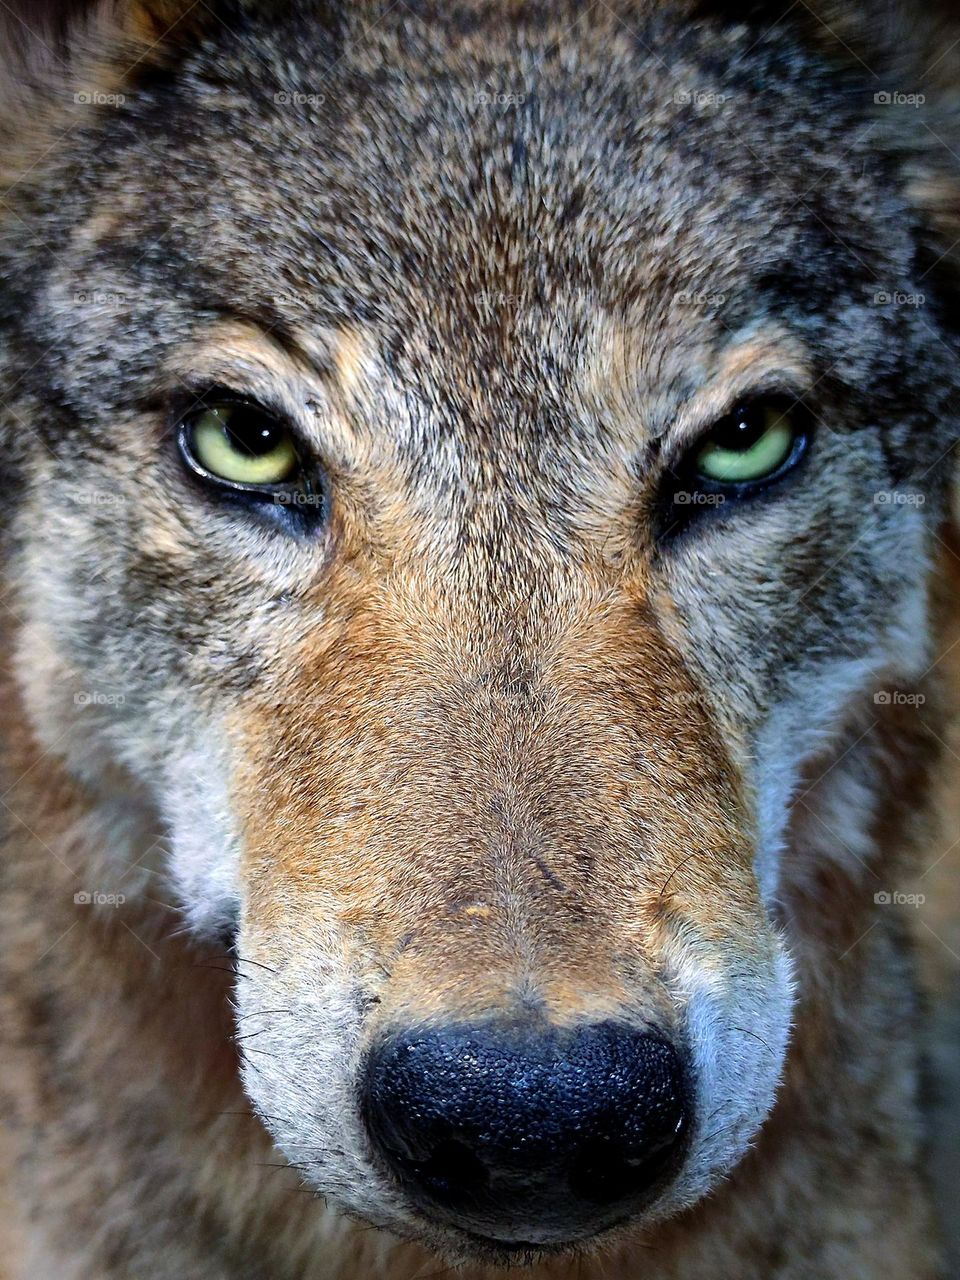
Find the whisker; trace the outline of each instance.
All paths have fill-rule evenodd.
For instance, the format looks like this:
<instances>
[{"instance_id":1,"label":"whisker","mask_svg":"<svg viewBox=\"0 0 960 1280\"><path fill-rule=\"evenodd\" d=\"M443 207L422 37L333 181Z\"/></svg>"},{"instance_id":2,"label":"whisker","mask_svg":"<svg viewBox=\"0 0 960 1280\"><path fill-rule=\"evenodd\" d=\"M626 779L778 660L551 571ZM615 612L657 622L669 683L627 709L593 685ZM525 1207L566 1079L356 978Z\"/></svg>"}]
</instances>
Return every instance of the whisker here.
<instances>
[{"instance_id":1,"label":"whisker","mask_svg":"<svg viewBox=\"0 0 960 1280\"><path fill-rule=\"evenodd\" d=\"M659 898L663 897L671 881L688 861L700 855L702 851L695 850L687 855L681 860L670 874L660 890Z\"/></svg>"},{"instance_id":2,"label":"whisker","mask_svg":"<svg viewBox=\"0 0 960 1280\"><path fill-rule=\"evenodd\" d=\"M773 1055L773 1051L769 1044L758 1034L751 1030L740 1027L734 1026L733 1029L747 1035L751 1036L757 1040Z\"/></svg>"},{"instance_id":3,"label":"whisker","mask_svg":"<svg viewBox=\"0 0 960 1280\"><path fill-rule=\"evenodd\" d=\"M277 970L261 962L246 958L235 952L234 957L236 963L254 966L263 970L274 976L278 976Z\"/></svg>"}]
</instances>

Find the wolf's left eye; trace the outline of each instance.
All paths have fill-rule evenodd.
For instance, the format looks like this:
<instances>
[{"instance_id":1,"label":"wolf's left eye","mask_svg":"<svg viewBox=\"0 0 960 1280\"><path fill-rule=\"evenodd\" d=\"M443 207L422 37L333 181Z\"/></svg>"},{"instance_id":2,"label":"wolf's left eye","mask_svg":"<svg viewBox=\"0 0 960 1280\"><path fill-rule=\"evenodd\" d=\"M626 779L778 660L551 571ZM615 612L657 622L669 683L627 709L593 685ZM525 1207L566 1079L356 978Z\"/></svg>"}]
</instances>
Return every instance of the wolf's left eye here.
<instances>
[{"instance_id":1,"label":"wolf's left eye","mask_svg":"<svg viewBox=\"0 0 960 1280\"><path fill-rule=\"evenodd\" d=\"M183 420L180 431L181 449L192 468L215 480L242 487L276 486L291 481L299 471L299 459L291 431L260 406L243 402L222 401L209 403Z\"/></svg>"},{"instance_id":2,"label":"wolf's left eye","mask_svg":"<svg viewBox=\"0 0 960 1280\"><path fill-rule=\"evenodd\" d=\"M721 486L737 486L752 485L772 479L798 460L804 446L806 437L797 414L781 403L767 400L758 400L740 407L717 422L703 441L693 459L693 469L699 479Z\"/></svg>"}]
</instances>

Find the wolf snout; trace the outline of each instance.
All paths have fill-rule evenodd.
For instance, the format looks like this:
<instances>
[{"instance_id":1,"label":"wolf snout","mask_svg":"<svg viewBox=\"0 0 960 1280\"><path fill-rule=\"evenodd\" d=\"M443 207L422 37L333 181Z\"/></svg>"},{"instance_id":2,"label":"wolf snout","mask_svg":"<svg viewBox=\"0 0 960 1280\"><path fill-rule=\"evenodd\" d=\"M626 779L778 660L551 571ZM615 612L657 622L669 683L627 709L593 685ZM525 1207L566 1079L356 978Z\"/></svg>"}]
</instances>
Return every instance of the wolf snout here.
<instances>
[{"instance_id":1,"label":"wolf snout","mask_svg":"<svg viewBox=\"0 0 960 1280\"><path fill-rule=\"evenodd\" d=\"M626 1218L654 1196L676 1167L689 1125L689 1104L679 1055L664 1039L610 1021L569 1030L520 1031L491 1025L437 1027L402 1033L381 1044L368 1058L363 1087L363 1114L374 1149L416 1207L429 1217L499 1244L540 1246L581 1240Z\"/></svg>"}]
</instances>

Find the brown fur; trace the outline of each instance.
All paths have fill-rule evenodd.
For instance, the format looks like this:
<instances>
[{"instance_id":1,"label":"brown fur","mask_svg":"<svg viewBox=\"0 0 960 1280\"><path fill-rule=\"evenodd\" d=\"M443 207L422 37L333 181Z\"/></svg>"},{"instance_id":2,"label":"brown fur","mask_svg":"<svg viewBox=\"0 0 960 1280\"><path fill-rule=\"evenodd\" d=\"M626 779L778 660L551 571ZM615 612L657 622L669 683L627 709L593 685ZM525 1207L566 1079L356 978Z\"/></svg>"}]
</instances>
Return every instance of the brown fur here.
<instances>
[{"instance_id":1,"label":"brown fur","mask_svg":"<svg viewBox=\"0 0 960 1280\"><path fill-rule=\"evenodd\" d=\"M370 1155L354 1095L364 1052L393 1027L497 1016L567 1025L608 1016L672 1036L697 1063L700 1093L691 1153L675 1183L643 1217L582 1250L529 1259L542 1280L645 1274L652 1280L932 1280L942 1272L923 1173L916 990L905 914L874 895L907 886L913 849L931 847L924 795L948 724L934 670L949 624L927 598L945 507L958 386L951 234L960 205L954 161L925 137L951 119L942 92L921 120L876 120L860 63L907 67L853 17L764 24L751 10L625 3L601 10L479 1L455 7L261 6L208 15L155 6L96 12L70 46L77 93L125 96L96 110L39 86L13 122L2 255L4 445L17 499L10 514L4 889L4 1090L19 1220L10 1277L185 1280L413 1280L454 1259L473 1280L505 1263L417 1212ZM332 500L322 536L287 537L189 489L171 444L177 409L208 386L233 386L287 414L322 464ZM661 510L672 469L736 397L786 388L808 406L819 427L809 466L774 498L672 536L678 509ZM921 288L930 306L885 311L876 294ZM687 90L721 91L719 112L682 110ZM76 903L78 889L123 894L120 906ZM491 112L477 95L501 93L522 101ZM216 939L239 916L237 957Z\"/></svg>"}]
</instances>

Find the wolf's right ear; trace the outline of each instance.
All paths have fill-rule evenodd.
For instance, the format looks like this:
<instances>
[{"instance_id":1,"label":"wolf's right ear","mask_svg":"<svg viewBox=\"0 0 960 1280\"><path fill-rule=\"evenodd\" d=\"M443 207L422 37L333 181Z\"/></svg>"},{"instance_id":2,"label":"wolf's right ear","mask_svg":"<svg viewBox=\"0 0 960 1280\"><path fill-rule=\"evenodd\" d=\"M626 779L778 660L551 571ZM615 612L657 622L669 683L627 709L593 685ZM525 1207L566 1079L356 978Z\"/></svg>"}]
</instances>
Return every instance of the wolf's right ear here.
<instances>
[{"instance_id":1,"label":"wolf's right ear","mask_svg":"<svg viewBox=\"0 0 960 1280\"><path fill-rule=\"evenodd\" d=\"M132 76L141 76L195 46L207 30L222 24L236 31L246 19L245 9L256 11L279 0L0 0L0 194L18 186L58 151L58 143L89 110L88 103L123 91Z\"/></svg>"},{"instance_id":2,"label":"wolf's right ear","mask_svg":"<svg viewBox=\"0 0 960 1280\"><path fill-rule=\"evenodd\" d=\"M246 9L263 8L253 0L192 0L113 0L113 20L118 31L126 38L147 44L151 49L169 43L176 44L187 43L206 28L219 22L238 23Z\"/></svg>"},{"instance_id":3,"label":"wolf's right ear","mask_svg":"<svg viewBox=\"0 0 960 1280\"><path fill-rule=\"evenodd\" d=\"M87 42L92 33L103 37L115 36L158 42L178 31L196 30L206 22L216 19L220 7L234 9L240 5L191 0L6 0L0 8L0 59L7 63L13 57L29 63L31 58L43 61L45 56L60 60L69 58L73 45Z\"/></svg>"},{"instance_id":4,"label":"wolf's right ear","mask_svg":"<svg viewBox=\"0 0 960 1280\"><path fill-rule=\"evenodd\" d=\"M234 30L243 22L245 10L258 11L278 0L0 0L0 185L19 168L16 155L35 138L43 151L45 133L67 130L70 102L77 98L86 101L91 91L115 92L131 72L140 73L198 42L205 31L223 23Z\"/></svg>"},{"instance_id":5,"label":"wolf's right ear","mask_svg":"<svg viewBox=\"0 0 960 1280\"><path fill-rule=\"evenodd\" d=\"M224 21L233 26L247 6L262 7L260 0L2 0L0 12L0 87L38 88L45 81L70 79L70 72L117 51L130 54L129 63L160 56L166 47L189 45L206 28Z\"/></svg>"}]
</instances>

